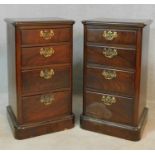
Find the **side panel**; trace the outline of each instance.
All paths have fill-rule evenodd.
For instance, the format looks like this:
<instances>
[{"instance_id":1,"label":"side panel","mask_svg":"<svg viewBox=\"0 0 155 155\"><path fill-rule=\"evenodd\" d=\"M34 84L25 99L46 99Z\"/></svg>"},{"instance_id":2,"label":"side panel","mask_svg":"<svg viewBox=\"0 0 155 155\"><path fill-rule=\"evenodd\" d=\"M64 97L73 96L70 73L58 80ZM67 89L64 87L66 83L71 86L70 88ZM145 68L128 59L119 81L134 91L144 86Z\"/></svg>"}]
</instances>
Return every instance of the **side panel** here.
<instances>
[{"instance_id":1,"label":"side panel","mask_svg":"<svg viewBox=\"0 0 155 155\"><path fill-rule=\"evenodd\" d=\"M136 127L139 122L142 114L144 110L146 104L147 86L147 70L148 54L148 50L149 32L149 26L147 26L143 28L139 28L137 34L137 45L136 62L136 73L135 90L136 92L135 97L134 120L134 124Z\"/></svg>"},{"instance_id":2,"label":"side panel","mask_svg":"<svg viewBox=\"0 0 155 155\"><path fill-rule=\"evenodd\" d=\"M84 42L83 57L83 114L85 114L86 108L86 103L85 105L86 101L85 97L86 87L86 70L87 68L86 67L87 63L86 65L87 61L87 57L86 59L87 53L86 55L87 48L86 44L87 38L87 26L86 25L82 25L84 26L84 41L82 42Z\"/></svg>"},{"instance_id":3,"label":"side panel","mask_svg":"<svg viewBox=\"0 0 155 155\"><path fill-rule=\"evenodd\" d=\"M149 26L145 26L147 27L144 27L142 37L142 50L141 65L141 74L140 89L140 98L139 105L138 110L139 108L138 115L138 119L140 118L146 105L147 89L147 81L148 77L147 79L148 73L148 53L149 37Z\"/></svg>"},{"instance_id":4,"label":"side panel","mask_svg":"<svg viewBox=\"0 0 155 155\"><path fill-rule=\"evenodd\" d=\"M7 55L8 71L8 89L9 105L11 106L12 110L14 113L17 118L17 102L16 85L16 59L15 54L16 56L15 47L15 27L13 25L9 24L7 24Z\"/></svg>"}]
</instances>

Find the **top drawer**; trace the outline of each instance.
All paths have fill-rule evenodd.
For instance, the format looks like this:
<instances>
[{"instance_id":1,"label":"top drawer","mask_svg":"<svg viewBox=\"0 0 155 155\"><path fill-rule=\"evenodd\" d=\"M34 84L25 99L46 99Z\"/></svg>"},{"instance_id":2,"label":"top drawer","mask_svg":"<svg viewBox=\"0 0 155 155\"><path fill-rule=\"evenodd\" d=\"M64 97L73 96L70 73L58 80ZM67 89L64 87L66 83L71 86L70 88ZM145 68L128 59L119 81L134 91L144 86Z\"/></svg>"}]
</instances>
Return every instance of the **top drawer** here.
<instances>
[{"instance_id":1,"label":"top drawer","mask_svg":"<svg viewBox=\"0 0 155 155\"><path fill-rule=\"evenodd\" d=\"M49 29L43 28L44 29L39 29L23 30L21 31L22 45L27 45L31 44L32 45L41 44L52 43L63 42L67 42L71 40L71 28L56 28L52 29L54 28Z\"/></svg>"},{"instance_id":2,"label":"top drawer","mask_svg":"<svg viewBox=\"0 0 155 155\"><path fill-rule=\"evenodd\" d=\"M114 44L131 45L135 45L136 43L136 30L122 30L116 29L118 30L114 29L96 29L88 28L87 31L87 41L89 42L93 42L107 44Z\"/></svg>"}]
</instances>

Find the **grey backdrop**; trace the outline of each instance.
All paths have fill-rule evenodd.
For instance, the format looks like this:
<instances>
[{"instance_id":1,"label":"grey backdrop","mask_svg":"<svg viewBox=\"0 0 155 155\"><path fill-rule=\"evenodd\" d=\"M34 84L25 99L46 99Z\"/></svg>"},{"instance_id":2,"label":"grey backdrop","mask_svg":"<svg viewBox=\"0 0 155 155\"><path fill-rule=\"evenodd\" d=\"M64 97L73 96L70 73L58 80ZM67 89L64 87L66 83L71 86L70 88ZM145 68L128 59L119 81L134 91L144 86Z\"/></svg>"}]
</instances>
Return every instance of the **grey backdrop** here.
<instances>
[{"instance_id":1,"label":"grey backdrop","mask_svg":"<svg viewBox=\"0 0 155 155\"><path fill-rule=\"evenodd\" d=\"M6 45L6 25L3 18L19 18L52 17L59 17L76 20L74 27L74 88L75 92L81 92L82 88L82 73L83 51L83 27L80 20L86 19L101 18L101 17L108 18L132 18L130 19L146 18L151 19L155 21L155 5L0 5L0 93L7 93L7 68ZM155 93L155 81L154 83L155 77L155 22L153 22L151 26L150 37L150 42L148 54L149 54L149 69L148 88L147 86L148 92L148 98L147 98L149 102L153 102L155 99L154 91Z\"/></svg>"}]
</instances>

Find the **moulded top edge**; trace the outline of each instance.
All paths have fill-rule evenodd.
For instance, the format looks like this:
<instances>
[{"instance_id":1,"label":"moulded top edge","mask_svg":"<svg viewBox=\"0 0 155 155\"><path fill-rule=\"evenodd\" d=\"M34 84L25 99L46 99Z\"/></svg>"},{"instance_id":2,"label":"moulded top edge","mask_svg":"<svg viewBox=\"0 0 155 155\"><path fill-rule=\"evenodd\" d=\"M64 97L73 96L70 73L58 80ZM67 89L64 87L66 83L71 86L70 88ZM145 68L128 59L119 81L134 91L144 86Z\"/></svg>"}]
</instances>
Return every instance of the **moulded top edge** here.
<instances>
[{"instance_id":1,"label":"moulded top edge","mask_svg":"<svg viewBox=\"0 0 155 155\"><path fill-rule=\"evenodd\" d=\"M5 20L6 22L17 26L20 25L18 26L22 25L20 26L29 25L44 25L53 24L57 24L64 25L62 24L67 25L71 25L75 23L73 20L68 20L61 18L26 18L22 19L18 18L6 18Z\"/></svg>"},{"instance_id":2,"label":"moulded top edge","mask_svg":"<svg viewBox=\"0 0 155 155\"><path fill-rule=\"evenodd\" d=\"M96 19L92 20L84 20L81 22L85 25L109 25L122 26L126 26L139 27L143 27L147 25L150 25L152 22L152 20L138 19L140 20L136 19L138 20L130 19Z\"/></svg>"}]
</instances>

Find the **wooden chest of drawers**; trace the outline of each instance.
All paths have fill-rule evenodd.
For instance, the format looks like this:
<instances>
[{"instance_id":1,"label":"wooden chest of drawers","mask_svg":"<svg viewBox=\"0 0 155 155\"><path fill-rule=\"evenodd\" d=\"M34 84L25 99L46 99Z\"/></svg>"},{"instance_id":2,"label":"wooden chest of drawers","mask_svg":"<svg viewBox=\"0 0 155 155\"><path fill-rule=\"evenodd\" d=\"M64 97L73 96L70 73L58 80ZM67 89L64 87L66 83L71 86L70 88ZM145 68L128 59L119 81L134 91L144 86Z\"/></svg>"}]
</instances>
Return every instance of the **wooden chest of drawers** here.
<instances>
[{"instance_id":1,"label":"wooden chest of drawers","mask_svg":"<svg viewBox=\"0 0 155 155\"><path fill-rule=\"evenodd\" d=\"M8 45L8 65L9 87L9 106L7 107L8 117L16 139L22 139L48 133L68 129L74 127L74 116L72 113L72 37L73 27L74 21L58 19L38 20L29 21L25 20L15 20L7 19Z\"/></svg>"},{"instance_id":2,"label":"wooden chest of drawers","mask_svg":"<svg viewBox=\"0 0 155 155\"><path fill-rule=\"evenodd\" d=\"M130 140L139 140L145 124L147 116L146 99L147 66L148 41L149 27L150 21L127 21L97 20L92 21L83 21L84 27L84 76L83 113L81 116L81 127L85 129L93 131L107 134L123 138Z\"/></svg>"}]
</instances>

